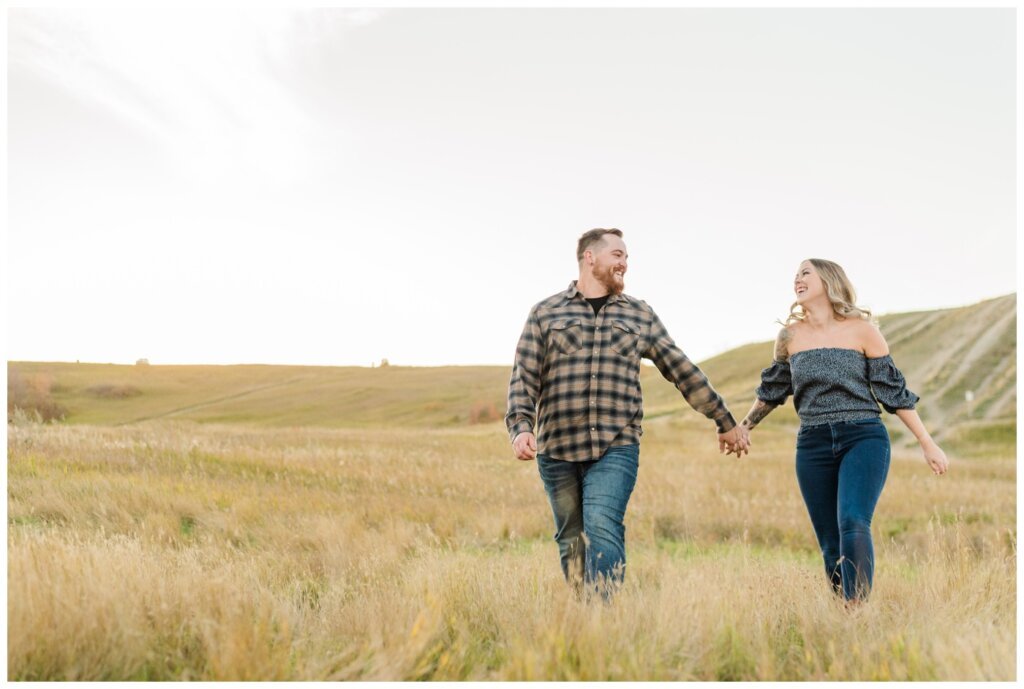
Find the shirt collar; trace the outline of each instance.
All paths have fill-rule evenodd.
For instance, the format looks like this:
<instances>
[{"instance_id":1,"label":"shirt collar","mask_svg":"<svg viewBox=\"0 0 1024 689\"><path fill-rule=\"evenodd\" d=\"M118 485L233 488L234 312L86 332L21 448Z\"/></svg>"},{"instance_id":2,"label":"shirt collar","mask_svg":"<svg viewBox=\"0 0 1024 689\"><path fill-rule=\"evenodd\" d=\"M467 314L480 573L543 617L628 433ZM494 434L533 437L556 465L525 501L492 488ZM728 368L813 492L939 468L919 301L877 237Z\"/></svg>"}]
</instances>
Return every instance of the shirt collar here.
<instances>
[{"instance_id":1,"label":"shirt collar","mask_svg":"<svg viewBox=\"0 0 1024 689\"><path fill-rule=\"evenodd\" d=\"M572 280L565 294L566 299L571 301L573 299L579 294L582 299L583 295L579 291L577 285L578 280ZM607 303L613 303L619 301L625 300L624 294L613 294L609 295Z\"/></svg>"}]
</instances>

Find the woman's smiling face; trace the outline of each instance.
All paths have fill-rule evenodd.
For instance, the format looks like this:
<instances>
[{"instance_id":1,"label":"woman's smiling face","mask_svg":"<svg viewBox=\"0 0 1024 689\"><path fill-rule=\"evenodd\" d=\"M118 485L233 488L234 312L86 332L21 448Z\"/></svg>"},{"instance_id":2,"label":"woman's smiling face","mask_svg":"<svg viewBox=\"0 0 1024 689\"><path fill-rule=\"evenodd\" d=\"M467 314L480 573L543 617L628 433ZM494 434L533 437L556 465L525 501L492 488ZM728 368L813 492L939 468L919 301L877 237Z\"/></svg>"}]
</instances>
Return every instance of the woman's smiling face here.
<instances>
[{"instance_id":1,"label":"woman's smiling face","mask_svg":"<svg viewBox=\"0 0 1024 689\"><path fill-rule=\"evenodd\" d=\"M809 260L805 260L800 265L794 279L794 290L798 304L802 304L817 297L825 294L825 290L823 282L812 264Z\"/></svg>"}]
</instances>

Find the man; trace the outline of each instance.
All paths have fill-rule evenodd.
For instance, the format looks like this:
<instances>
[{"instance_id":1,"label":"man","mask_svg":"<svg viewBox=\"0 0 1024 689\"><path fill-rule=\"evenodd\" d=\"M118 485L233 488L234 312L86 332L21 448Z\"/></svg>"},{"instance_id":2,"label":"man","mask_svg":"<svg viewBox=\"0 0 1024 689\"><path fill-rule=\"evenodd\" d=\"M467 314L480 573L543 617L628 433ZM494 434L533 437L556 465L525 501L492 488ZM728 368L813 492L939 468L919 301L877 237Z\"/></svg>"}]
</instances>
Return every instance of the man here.
<instances>
[{"instance_id":1,"label":"man","mask_svg":"<svg viewBox=\"0 0 1024 689\"><path fill-rule=\"evenodd\" d=\"M628 254L619 229L593 229L579 239L577 250L580 277L565 290L533 306L518 344L509 386L506 422L517 459L536 460L553 511L563 573L575 590L600 591L606 599L623 581L625 562L624 512L637 478L642 413L640 359L649 358L695 409L716 422L720 451L741 453L748 450L749 438L700 370L679 350L650 305L623 293Z\"/></svg>"}]
</instances>

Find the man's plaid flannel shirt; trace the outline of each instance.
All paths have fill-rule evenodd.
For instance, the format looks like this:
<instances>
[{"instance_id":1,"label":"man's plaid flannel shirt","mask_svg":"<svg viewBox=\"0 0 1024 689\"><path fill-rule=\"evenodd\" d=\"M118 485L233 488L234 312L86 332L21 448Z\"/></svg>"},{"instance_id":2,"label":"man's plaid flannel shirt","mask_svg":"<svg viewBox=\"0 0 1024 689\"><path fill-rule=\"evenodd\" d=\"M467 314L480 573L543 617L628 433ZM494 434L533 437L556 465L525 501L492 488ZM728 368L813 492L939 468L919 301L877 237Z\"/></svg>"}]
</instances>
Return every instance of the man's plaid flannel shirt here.
<instances>
[{"instance_id":1,"label":"man's plaid flannel shirt","mask_svg":"<svg viewBox=\"0 0 1024 689\"><path fill-rule=\"evenodd\" d=\"M544 300L532 308L518 344L509 386L506 422L512 441L521 432L536 432L539 453L554 459L576 462L598 460L609 447L640 443L642 411L640 358L650 358L665 378L674 384L693 408L716 422L720 434L729 431L736 424L723 399L711 386L707 378L675 344L658 317L647 303L624 294L611 296L597 315L572 281L568 289Z\"/></svg>"}]
</instances>

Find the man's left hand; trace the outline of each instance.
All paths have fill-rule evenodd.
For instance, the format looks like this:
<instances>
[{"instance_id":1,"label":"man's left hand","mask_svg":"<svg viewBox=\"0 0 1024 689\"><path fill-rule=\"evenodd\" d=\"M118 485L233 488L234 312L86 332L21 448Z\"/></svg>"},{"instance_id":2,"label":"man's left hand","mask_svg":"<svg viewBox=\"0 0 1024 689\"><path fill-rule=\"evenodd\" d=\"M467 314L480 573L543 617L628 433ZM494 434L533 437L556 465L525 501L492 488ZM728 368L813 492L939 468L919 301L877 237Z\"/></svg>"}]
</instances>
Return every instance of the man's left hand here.
<instances>
[{"instance_id":1,"label":"man's left hand","mask_svg":"<svg viewBox=\"0 0 1024 689\"><path fill-rule=\"evenodd\" d=\"M741 457L745 453L749 454L750 441L747 429L741 425L737 425L727 432L718 434L720 453L729 454L736 453L737 457Z\"/></svg>"}]
</instances>

